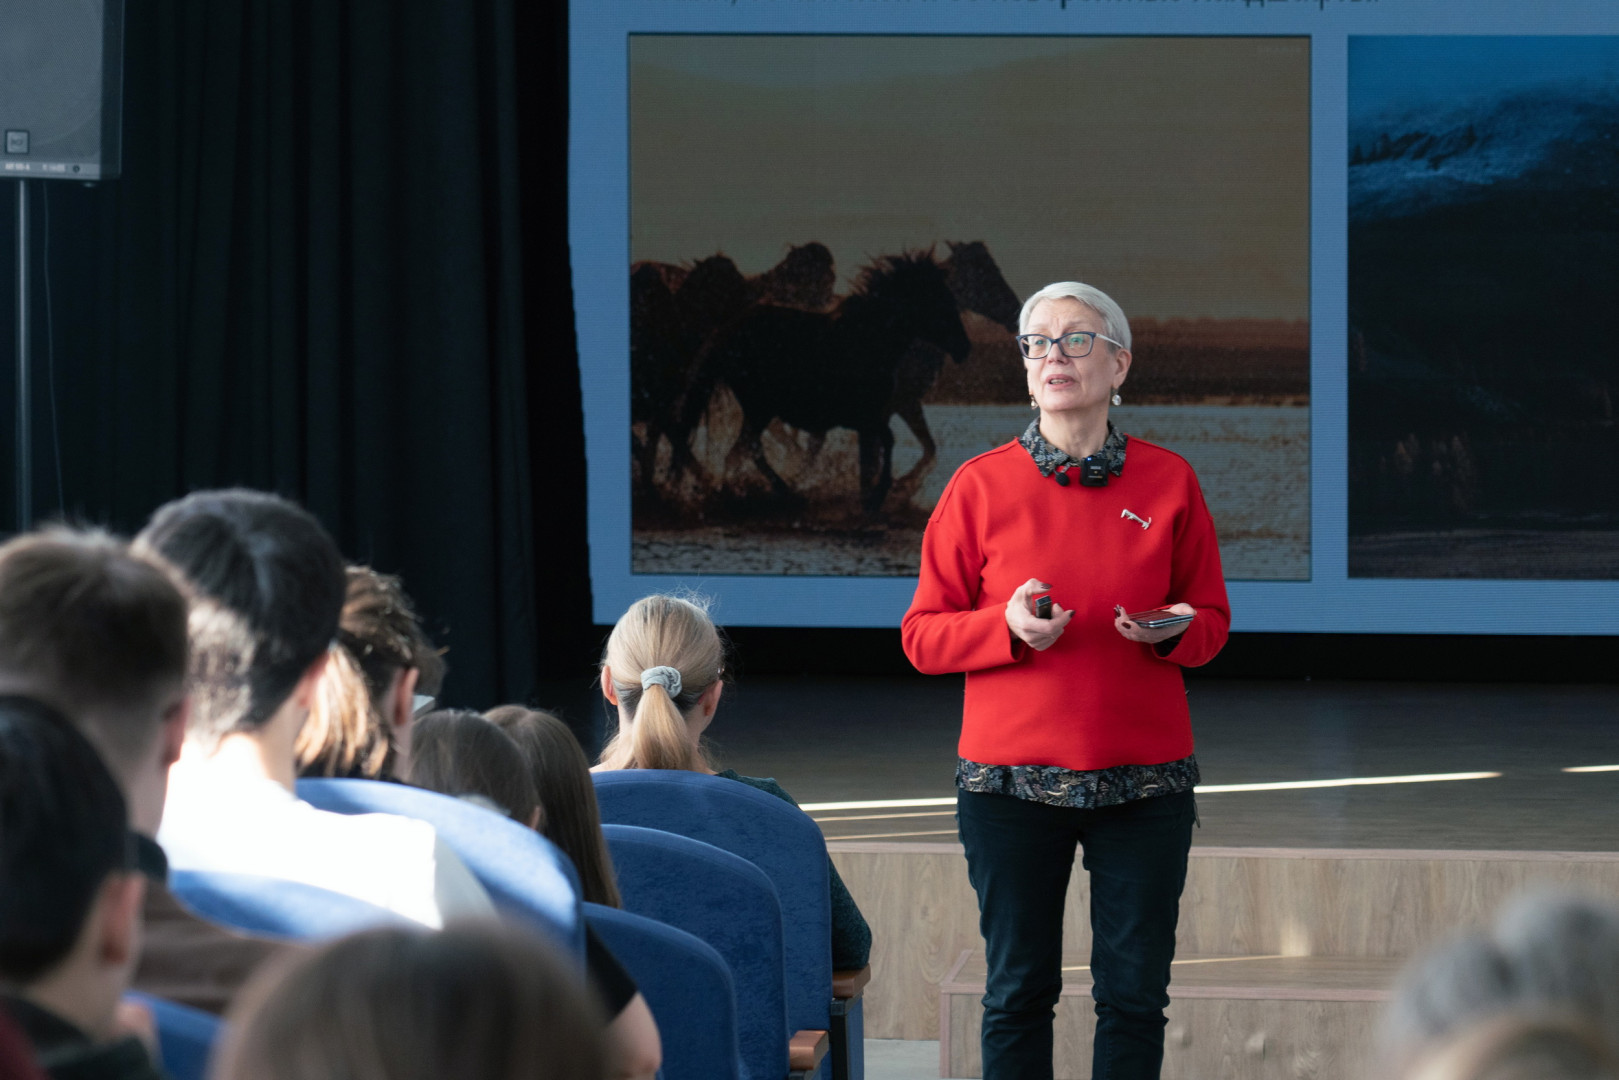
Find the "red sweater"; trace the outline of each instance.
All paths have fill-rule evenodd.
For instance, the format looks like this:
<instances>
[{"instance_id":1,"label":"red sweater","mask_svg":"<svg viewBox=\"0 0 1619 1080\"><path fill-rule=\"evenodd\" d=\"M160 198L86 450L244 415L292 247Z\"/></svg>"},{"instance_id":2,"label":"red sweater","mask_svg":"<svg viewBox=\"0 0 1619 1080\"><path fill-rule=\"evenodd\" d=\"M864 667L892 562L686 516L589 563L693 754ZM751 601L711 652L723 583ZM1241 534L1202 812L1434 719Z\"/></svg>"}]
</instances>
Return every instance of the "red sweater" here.
<instances>
[{"instance_id":1,"label":"red sweater","mask_svg":"<svg viewBox=\"0 0 1619 1080\"><path fill-rule=\"evenodd\" d=\"M923 541L920 580L901 627L904 650L923 673L967 672L960 756L974 762L1004 765L1053 765L1080 770L1173 762L1194 752L1181 668L1212 660L1227 639L1230 615L1213 524L1192 468L1183 458L1151 443L1130 438L1123 472L1101 488L1059 485L1043 474L1017 440L965 462L951 480L931 516ZM1051 585L1053 599L1076 613L1058 641L1041 653L1013 641L1005 620L1005 603L1031 576ZM1113 626L1115 603L1132 612L1179 602L1193 605L1197 615L1165 657L1152 647L1123 638ZM1122 514L1127 510L1152 524L1146 529Z\"/></svg>"}]
</instances>

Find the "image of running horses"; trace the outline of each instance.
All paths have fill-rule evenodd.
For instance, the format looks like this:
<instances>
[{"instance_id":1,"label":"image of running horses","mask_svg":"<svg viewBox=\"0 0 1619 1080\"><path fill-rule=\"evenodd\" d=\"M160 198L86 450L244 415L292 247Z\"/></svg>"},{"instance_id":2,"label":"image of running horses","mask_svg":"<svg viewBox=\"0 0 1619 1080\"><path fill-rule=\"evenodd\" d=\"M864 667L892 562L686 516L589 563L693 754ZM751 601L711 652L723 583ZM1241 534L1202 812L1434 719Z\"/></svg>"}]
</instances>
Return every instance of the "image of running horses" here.
<instances>
[{"instance_id":1,"label":"image of running horses","mask_svg":"<svg viewBox=\"0 0 1619 1080\"><path fill-rule=\"evenodd\" d=\"M836 428L853 432L859 449L842 484L844 507L821 507L821 517L843 518L856 506L864 526L879 526L893 513L902 513L937 460L937 445L922 408L949 360L964 361L974 345L963 323L1011 335L1020 303L983 242L947 243L949 255L939 260L933 250L870 259L845 297L833 297L835 274L831 253L818 242L795 247L771 270L748 279L721 253L685 266L646 262L631 267L632 458L638 518L660 510L709 521L716 515L805 515L809 498L802 478L826 479L819 462L827 434ZM902 477L893 477L894 416L906 423L922 454ZM798 458L798 486L771 463L763 441L768 429L777 448L791 447Z\"/></svg>"},{"instance_id":2,"label":"image of running horses","mask_svg":"<svg viewBox=\"0 0 1619 1080\"><path fill-rule=\"evenodd\" d=\"M751 278L744 277L730 258L718 253L686 266L642 261L631 268L631 420L634 433L632 447L637 473L637 488L651 482L661 441L678 427L682 403L695 372L693 365L700 349L714 333L761 302L818 311L831 307L836 277L831 253L823 244L811 243L794 247L775 268Z\"/></svg>"}]
</instances>

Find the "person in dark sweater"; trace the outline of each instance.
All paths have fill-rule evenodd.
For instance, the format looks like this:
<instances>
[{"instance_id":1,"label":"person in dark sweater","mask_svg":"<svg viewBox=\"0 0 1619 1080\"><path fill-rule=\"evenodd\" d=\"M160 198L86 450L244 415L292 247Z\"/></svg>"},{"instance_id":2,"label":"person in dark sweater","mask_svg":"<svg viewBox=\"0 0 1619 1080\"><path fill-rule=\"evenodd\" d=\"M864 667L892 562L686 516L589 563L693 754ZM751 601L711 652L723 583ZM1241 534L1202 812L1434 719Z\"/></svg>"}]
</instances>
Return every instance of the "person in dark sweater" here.
<instances>
[{"instance_id":1,"label":"person in dark sweater","mask_svg":"<svg viewBox=\"0 0 1619 1080\"><path fill-rule=\"evenodd\" d=\"M717 710L724 684L725 641L705 610L689 599L656 594L639 601L618 621L607 643L601 670L602 693L618 712L619 728L602 751L596 770L644 769L679 769L707 773L744 783L796 805L795 801L774 779L741 776L732 770L716 770L702 748L702 737ZM837 970L857 970L868 965L871 945L871 930L834 866L829 862L833 966Z\"/></svg>"},{"instance_id":2,"label":"person in dark sweater","mask_svg":"<svg viewBox=\"0 0 1619 1080\"><path fill-rule=\"evenodd\" d=\"M0 697L0 882L0 985L0 1004L27 1036L40 1066L55 1080L159 1080L161 1074L119 1010L138 958L144 885L135 834L130 833L124 797L92 746L65 717L31 698Z\"/></svg>"}]
</instances>

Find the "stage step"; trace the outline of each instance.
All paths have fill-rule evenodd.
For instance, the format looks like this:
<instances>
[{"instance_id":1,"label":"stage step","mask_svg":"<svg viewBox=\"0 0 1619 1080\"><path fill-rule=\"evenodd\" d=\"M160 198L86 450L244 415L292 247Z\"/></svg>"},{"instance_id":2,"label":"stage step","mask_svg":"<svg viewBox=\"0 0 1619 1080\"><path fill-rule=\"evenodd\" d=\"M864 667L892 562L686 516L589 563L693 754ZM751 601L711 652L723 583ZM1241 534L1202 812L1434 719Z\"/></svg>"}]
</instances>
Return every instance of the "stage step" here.
<instances>
[{"instance_id":1,"label":"stage step","mask_svg":"<svg viewBox=\"0 0 1619 1080\"><path fill-rule=\"evenodd\" d=\"M1385 957L1185 956L1174 962L1163 1074L1167 1080L1359 1080L1366 1075L1372 1031L1401 963ZM963 950L940 987L940 1075L955 1078L981 1077L979 1038L986 967L982 950ZM1081 1080L1090 1076L1091 1041L1095 1026L1090 975L1085 955L1064 953L1062 995L1057 1006L1054 1061L1057 1080Z\"/></svg>"},{"instance_id":2,"label":"stage step","mask_svg":"<svg viewBox=\"0 0 1619 1080\"><path fill-rule=\"evenodd\" d=\"M1581 852L1222 848L1193 846L1176 946L1182 957L1351 957L1397 964L1456 928L1486 924L1505 900L1526 887L1554 885L1619 896L1619 853ZM977 908L959 843L833 841L828 844L833 860L871 926L873 979L864 997L866 1034L872 1038L940 1039L940 989L964 951L981 950ZM1089 950L1087 876L1076 871L1065 914L1063 947L1083 957ZM1357 1003L1367 1015L1376 1011L1376 1002Z\"/></svg>"}]
</instances>

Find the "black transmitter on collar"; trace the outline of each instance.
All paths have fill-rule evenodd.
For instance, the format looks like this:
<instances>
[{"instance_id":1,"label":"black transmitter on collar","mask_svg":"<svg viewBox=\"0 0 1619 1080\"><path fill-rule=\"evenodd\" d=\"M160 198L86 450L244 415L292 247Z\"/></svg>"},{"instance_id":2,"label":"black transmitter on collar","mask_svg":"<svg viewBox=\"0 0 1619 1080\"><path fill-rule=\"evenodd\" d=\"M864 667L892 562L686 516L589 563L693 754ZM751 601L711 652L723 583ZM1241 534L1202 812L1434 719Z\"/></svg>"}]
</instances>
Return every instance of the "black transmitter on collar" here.
<instances>
[{"instance_id":1,"label":"black transmitter on collar","mask_svg":"<svg viewBox=\"0 0 1619 1080\"><path fill-rule=\"evenodd\" d=\"M1106 457L1101 454L1091 454L1080 461L1080 482L1082 486L1093 487L1103 487L1108 485L1108 463Z\"/></svg>"}]
</instances>

